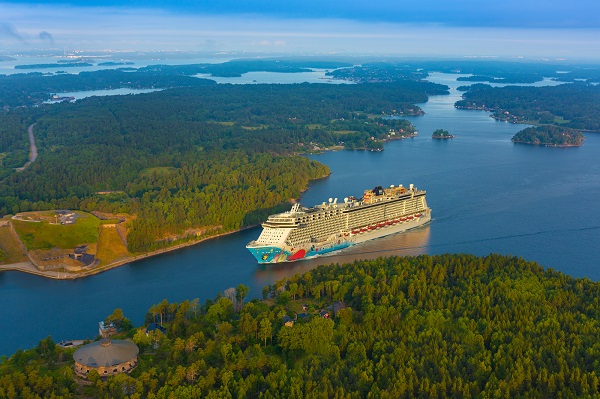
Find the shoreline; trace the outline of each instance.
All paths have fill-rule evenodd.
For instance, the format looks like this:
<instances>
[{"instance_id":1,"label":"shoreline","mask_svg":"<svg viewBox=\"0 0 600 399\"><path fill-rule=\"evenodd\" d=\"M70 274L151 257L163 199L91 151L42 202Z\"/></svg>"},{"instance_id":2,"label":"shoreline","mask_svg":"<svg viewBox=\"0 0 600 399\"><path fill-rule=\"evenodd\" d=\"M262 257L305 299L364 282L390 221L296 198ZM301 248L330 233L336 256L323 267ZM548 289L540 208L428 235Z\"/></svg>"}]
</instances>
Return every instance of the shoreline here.
<instances>
[{"instance_id":1,"label":"shoreline","mask_svg":"<svg viewBox=\"0 0 600 399\"><path fill-rule=\"evenodd\" d=\"M0 264L0 273L6 271L16 271L56 280L74 280L99 274L127 264L157 256L166 253L171 252L201 243L205 241L247 230L259 226L257 223L256 225L245 226L239 229L225 232L193 241L187 242L145 253L129 257L90 269L73 273L72 272L49 270L40 270L36 265L34 260L27 254L28 261L9 264ZM309 184L307 187L301 191L299 198L290 200L291 204L299 201L303 193L309 189ZM309 182L327 178L331 173L310 180ZM326 149L329 151L334 149Z\"/></svg>"},{"instance_id":2,"label":"shoreline","mask_svg":"<svg viewBox=\"0 0 600 399\"><path fill-rule=\"evenodd\" d=\"M56 280L74 280L99 274L130 263L149 258L181 249L191 246L216 238L232 234L259 226L257 225L251 225L238 229L203 238L196 241L192 241L134 256L119 260L108 264L84 271L75 273L55 271L47 271L39 270L31 260L23 262L8 264L0 264L0 272L9 271L16 271Z\"/></svg>"},{"instance_id":3,"label":"shoreline","mask_svg":"<svg viewBox=\"0 0 600 399\"><path fill-rule=\"evenodd\" d=\"M559 148L580 147L584 144L583 143L579 144L561 144L541 143L527 142L525 141L511 140L513 143L518 144L549 147Z\"/></svg>"}]
</instances>

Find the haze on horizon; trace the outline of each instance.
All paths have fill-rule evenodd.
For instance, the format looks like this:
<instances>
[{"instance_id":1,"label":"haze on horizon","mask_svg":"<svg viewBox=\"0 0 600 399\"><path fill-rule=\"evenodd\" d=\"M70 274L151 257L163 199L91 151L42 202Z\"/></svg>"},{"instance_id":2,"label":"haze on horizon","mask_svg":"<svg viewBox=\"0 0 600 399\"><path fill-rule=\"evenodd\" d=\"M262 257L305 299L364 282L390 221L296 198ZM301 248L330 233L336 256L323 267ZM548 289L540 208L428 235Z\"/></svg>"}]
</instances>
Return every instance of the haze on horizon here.
<instances>
[{"instance_id":1,"label":"haze on horizon","mask_svg":"<svg viewBox=\"0 0 600 399\"><path fill-rule=\"evenodd\" d=\"M430 0L421 2L334 0L326 2L311 0L282 2L275 0L200 2L185 0L172 4L163 0L133 1L97 1L51 0L43 1L14 0L0 3L0 52L19 52L44 49L73 50L225 52L312 54L469 57L484 56L539 58L600 59L600 2L589 0L575 2L562 0L548 2L507 0L501 3L494 2Z\"/></svg>"}]
</instances>

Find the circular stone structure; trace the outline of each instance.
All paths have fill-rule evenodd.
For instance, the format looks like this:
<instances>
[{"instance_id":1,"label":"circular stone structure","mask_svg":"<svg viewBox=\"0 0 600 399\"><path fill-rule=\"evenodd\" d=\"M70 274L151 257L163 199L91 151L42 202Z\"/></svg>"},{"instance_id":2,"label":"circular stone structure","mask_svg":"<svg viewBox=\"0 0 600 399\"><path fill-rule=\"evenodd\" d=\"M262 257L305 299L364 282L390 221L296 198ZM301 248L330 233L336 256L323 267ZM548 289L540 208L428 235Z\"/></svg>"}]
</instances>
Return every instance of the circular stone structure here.
<instances>
[{"instance_id":1,"label":"circular stone structure","mask_svg":"<svg viewBox=\"0 0 600 399\"><path fill-rule=\"evenodd\" d=\"M82 377L87 378L88 373L92 370L96 370L100 376L109 376L122 373L128 373L137 366L138 360L139 348L133 342L118 340L102 339L79 348L73 355L75 363L74 367L76 374Z\"/></svg>"}]
</instances>

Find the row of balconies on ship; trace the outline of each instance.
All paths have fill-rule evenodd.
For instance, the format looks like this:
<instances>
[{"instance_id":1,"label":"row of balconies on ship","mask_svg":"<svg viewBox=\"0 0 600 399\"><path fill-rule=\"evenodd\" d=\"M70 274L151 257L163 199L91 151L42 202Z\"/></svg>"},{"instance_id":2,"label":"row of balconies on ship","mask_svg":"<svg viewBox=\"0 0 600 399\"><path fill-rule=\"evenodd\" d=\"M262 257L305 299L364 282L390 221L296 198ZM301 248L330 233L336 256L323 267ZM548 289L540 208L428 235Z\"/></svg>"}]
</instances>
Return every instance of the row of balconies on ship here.
<instances>
[{"instance_id":1,"label":"row of balconies on ship","mask_svg":"<svg viewBox=\"0 0 600 399\"><path fill-rule=\"evenodd\" d=\"M366 214L358 218L354 217L353 220L342 220L329 224L320 224L308 226L301 224L297 225L298 229L293 230L287 240L290 245L302 243L309 241L314 241L315 237L329 237L330 235L340 233L344 231L363 226L403 216L405 214L413 213L420 210L423 211L427 208L418 203L414 203L404 207L403 211L397 212L389 212L385 218L382 214L375 216L371 214ZM323 241L319 238L317 238L316 241ZM348 215L342 215L347 218Z\"/></svg>"}]
</instances>

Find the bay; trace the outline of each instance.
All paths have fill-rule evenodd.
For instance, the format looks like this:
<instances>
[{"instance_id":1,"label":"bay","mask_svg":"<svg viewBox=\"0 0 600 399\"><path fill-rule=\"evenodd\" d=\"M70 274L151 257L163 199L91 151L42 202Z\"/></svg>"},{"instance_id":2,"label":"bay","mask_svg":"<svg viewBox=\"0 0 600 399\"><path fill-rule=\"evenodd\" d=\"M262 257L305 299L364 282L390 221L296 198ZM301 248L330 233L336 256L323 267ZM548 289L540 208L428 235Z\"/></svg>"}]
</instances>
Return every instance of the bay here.
<instances>
[{"instance_id":1,"label":"bay","mask_svg":"<svg viewBox=\"0 0 600 399\"><path fill-rule=\"evenodd\" d=\"M328 152L310 157L328 165L332 172L330 177L312 183L301 199L304 205L311 206L333 197L360 196L363 190L379 185L414 183L419 188L426 189L428 202L433 211L433 222L422 228L363 244L332 256L288 264L259 266L244 245L258 236L261 229L256 228L221 237L175 252L130 264L86 279L71 281L55 281L16 272L0 272L0 290L6 325L0 334L0 354L10 354L17 349L34 346L42 338L52 335L55 340L94 337L97 333L97 323L119 306L136 325L141 324L149 307L165 298L171 302L197 298L205 300L228 288L243 283L251 288L250 297L260 297L263 286L282 278L307 271L321 264L390 255L415 255L424 253L465 252L483 255L493 252L517 255L574 276L600 280L600 269L597 261L600 257L600 213L594 210L600 194L600 135L588 132L585 144L579 148L551 148L512 144L509 138L525 126L494 121L486 112L454 109L453 103L459 98L457 75L433 74L431 80L451 86L451 95L435 96L421 106L427 114L410 118L420 132L418 137L387 143L383 152L346 151ZM433 140L430 133L439 128L446 129L457 137L451 140Z\"/></svg>"}]
</instances>

